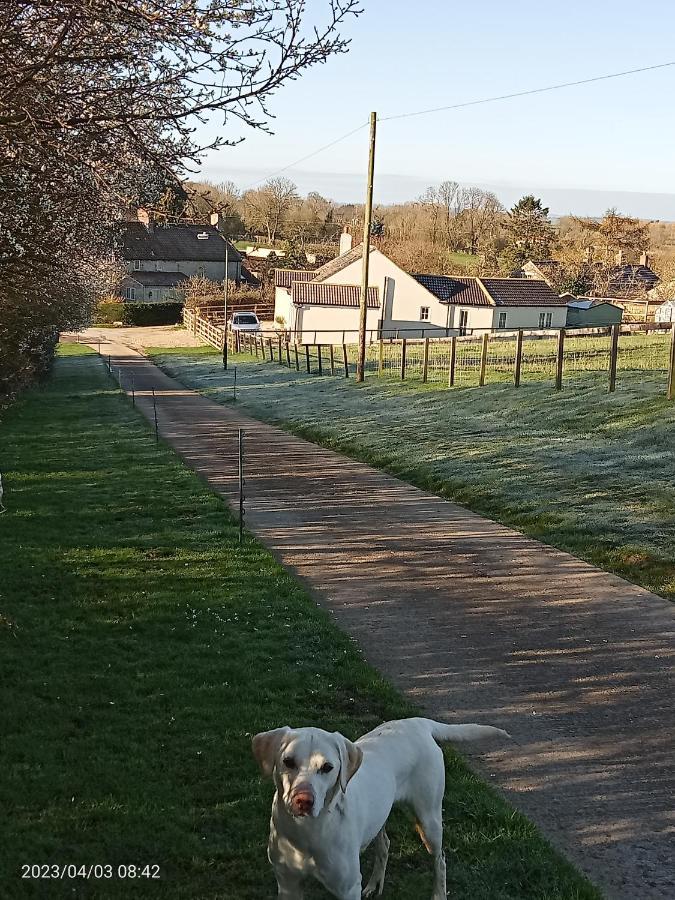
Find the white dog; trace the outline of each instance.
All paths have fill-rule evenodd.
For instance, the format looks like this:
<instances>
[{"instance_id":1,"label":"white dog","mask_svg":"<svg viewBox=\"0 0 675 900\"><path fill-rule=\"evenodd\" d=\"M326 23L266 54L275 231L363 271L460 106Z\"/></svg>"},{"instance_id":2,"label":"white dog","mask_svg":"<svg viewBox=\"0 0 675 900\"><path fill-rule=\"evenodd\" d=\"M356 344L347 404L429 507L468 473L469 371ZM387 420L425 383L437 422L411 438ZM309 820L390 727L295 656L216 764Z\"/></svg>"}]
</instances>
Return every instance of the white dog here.
<instances>
[{"instance_id":1,"label":"white dog","mask_svg":"<svg viewBox=\"0 0 675 900\"><path fill-rule=\"evenodd\" d=\"M474 724L446 725L420 717L385 723L352 743L339 733L310 727L292 730L288 726L255 735L252 750L265 775L273 777L276 787L272 808L268 855L277 877L279 898L301 900L304 877L312 875L339 900L358 900L362 895L359 853L376 839L375 868L362 896L382 893L390 844L384 827L394 802L405 801L412 805L418 821L417 829L426 848L434 859L435 876L432 900L446 900L446 870L442 842L442 804L445 786L444 758L437 741L464 742L495 735L509 737L502 729Z\"/></svg>"}]
</instances>

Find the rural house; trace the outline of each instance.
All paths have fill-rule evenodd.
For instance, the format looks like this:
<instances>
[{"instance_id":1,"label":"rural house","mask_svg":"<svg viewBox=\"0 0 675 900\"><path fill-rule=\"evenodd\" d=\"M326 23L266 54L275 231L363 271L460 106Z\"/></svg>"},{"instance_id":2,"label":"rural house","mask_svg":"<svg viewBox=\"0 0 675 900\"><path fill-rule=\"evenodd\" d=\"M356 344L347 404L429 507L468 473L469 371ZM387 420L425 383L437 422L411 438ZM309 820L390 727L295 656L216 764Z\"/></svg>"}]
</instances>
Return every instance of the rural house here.
<instances>
[{"instance_id":1,"label":"rural house","mask_svg":"<svg viewBox=\"0 0 675 900\"><path fill-rule=\"evenodd\" d=\"M623 308L608 301L596 298L571 298L567 305L567 327L599 327L620 324L623 316Z\"/></svg>"},{"instance_id":2,"label":"rural house","mask_svg":"<svg viewBox=\"0 0 675 900\"><path fill-rule=\"evenodd\" d=\"M119 288L122 298L132 301L157 302L176 298L181 287L191 276L203 276L215 282L222 282L225 277L225 258L227 249L229 279L238 282L242 279L241 254L220 234L216 215L212 224L157 224L145 210L138 210L138 220L124 223L120 237L122 258L126 272Z\"/></svg>"},{"instance_id":3,"label":"rural house","mask_svg":"<svg viewBox=\"0 0 675 900\"><path fill-rule=\"evenodd\" d=\"M376 248L371 248L370 254L367 326L371 338L404 336L411 337L465 334L474 329L540 329L565 327L567 315L566 301L540 280L510 279L486 279L428 275L409 275ZM298 333L298 339L304 342L354 342L358 333L360 284L362 264L363 244L351 249L348 234L342 235L340 255L316 271L277 269L275 275L275 319L288 330Z\"/></svg>"},{"instance_id":4,"label":"rural house","mask_svg":"<svg viewBox=\"0 0 675 900\"><path fill-rule=\"evenodd\" d=\"M445 326L452 333L462 335L474 330L517 329L538 330L565 327L567 319L567 300L556 293L544 281L509 278L489 278L425 275L414 276L439 302L445 314Z\"/></svg>"}]
</instances>

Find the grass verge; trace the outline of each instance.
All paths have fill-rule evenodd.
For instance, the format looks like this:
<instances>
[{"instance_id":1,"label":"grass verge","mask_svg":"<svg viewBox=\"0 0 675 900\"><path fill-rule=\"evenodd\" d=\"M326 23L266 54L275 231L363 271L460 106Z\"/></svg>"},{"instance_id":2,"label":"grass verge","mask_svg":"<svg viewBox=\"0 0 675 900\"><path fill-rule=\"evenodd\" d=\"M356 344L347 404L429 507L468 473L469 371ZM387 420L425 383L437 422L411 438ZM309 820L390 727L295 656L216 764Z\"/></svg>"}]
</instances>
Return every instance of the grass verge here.
<instances>
[{"instance_id":1,"label":"grass verge","mask_svg":"<svg viewBox=\"0 0 675 900\"><path fill-rule=\"evenodd\" d=\"M150 429L108 378L97 357L72 344L63 348L53 377L44 388L25 395L4 417L1 449L8 510L0 519L0 657L2 661L0 882L7 897L144 897L255 900L275 895L275 883L265 853L272 785L261 781L250 753L251 734L281 724L313 723L355 737L382 720L411 713L411 707L365 663L356 649L294 579L252 538L240 549L235 525L226 508L165 446L155 447ZM446 816L450 890L453 897L589 900L600 895L541 839L535 828L467 770L460 758L449 752ZM431 867L404 813L396 813L392 833L392 858L386 896L414 900L430 893ZM62 864L159 867L161 879L21 879L23 864ZM328 896L313 887L307 897Z\"/></svg>"},{"instance_id":2,"label":"grass verge","mask_svg":"<svg viewBox=\"0 0 675 900\"><path fill-rule=\"evenodd\" d=\"M670 599L675 599L675 408L644 372L624 372L616 393L608 396L604 380L585 372L561 392L553 391L550 384L530 383L518 389L502 384L456 389L370 376L362 386L344 378L309 375L241 356L232 360L238 367L238 401L258 417L378 467L624 577ZM221 403L231 401L231 376L223 372L217 352L207 347L149 351L156 363L178 379Z\"/></svg>"}]
</instances>

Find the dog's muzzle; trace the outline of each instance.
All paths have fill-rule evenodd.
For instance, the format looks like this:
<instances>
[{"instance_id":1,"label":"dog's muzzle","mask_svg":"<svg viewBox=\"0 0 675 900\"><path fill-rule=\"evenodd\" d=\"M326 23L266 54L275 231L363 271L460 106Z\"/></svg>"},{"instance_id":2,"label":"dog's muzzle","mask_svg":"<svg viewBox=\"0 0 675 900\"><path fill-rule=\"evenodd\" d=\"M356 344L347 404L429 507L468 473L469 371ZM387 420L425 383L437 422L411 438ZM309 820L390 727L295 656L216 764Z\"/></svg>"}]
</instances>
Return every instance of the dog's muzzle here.
<instances>
[{"instance_id":1,"label":"dog's muzzle","mask_svg":"<svg viewBox=\"0 0 675 900\"><path fill-rule=\"evenodd\" d=\"M308 786L300 786L298 789L294 790L290 798L290 805L292 814L296 816L307 816L312 814L315 802L315 798L314 791Z\"/></svg>"}]
</instances>

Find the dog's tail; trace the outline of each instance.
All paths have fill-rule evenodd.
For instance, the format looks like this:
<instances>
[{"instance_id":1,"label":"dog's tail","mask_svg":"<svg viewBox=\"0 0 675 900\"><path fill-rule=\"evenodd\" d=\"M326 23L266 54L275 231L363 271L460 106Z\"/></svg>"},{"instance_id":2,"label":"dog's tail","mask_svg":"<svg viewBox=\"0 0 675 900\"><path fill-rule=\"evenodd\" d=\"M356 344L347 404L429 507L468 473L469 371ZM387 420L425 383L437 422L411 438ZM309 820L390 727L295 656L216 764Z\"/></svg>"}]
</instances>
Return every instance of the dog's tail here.
<instances>
[{"instance_id":1,"label":"dog's tail","mask_svg":"<svg viewBox=\"0 0 675 900\"><path fill-rule=\"evenodd\" d=\"M439 743L445 742L462 743L493 737L502 737L510 739L510 735L506 731L496 727L476 724L448 725L427 719L432 737Z\"/></svg>"}]
</instances>

